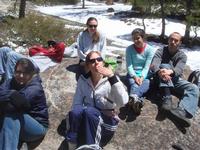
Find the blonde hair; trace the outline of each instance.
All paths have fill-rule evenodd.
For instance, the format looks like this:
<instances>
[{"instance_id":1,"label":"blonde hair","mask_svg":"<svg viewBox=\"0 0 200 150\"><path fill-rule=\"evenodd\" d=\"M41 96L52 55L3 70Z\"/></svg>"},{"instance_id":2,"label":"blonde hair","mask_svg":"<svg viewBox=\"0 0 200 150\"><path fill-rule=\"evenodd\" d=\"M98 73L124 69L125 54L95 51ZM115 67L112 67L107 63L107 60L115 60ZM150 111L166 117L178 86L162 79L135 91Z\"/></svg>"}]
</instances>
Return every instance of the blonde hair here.
<instances>
[{"instance_id":1,"label":"blonde hair","mask_svg":"<svg viewBox=\"0 0 200 150\"><path fill-rule=\"evenodd\" d=\"M96 43L99 42L100 36L100 34L97 30L92 36L92 43ZM89 25L89 21L90 23L93 19L94 20L98 23L97 19L95 17L91 17L87 19L86 25ZM84 31L84 32L88 31L88 28Z\"/></svg>"}]
</instances>

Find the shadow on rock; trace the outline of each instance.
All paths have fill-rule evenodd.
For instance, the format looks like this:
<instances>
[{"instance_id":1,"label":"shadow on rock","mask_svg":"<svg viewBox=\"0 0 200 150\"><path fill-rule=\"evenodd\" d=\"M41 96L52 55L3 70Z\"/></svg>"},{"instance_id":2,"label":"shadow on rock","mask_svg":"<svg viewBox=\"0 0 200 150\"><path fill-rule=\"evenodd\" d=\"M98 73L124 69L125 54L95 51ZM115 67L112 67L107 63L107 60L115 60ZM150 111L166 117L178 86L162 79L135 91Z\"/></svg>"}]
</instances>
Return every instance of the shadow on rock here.
<instances>
[{"instance_id":1,"label":"shadow on rock","mask_svg":"<svg viewBox=\"0 0 200 150\"><path fill-rule=\"evenodd\" d=\"M172 148L176 150L183 150L183 148L178 144L172 144Z\"/></svg>"},{"instance_id":2,"label":"shadow on rock","mask_svg":"<svg viewBox=\"0 0 200 150\"><path fill-rule=\"evenodd\" d=\"M69 150L68 145L68 144L67 140L63 140L58 149L59 150Z\"/></svg>"},{"instance_id":3,"label":"shadow on rock","mask_svg":"<svg viewBox=\"0 0 200 150\"><path fill-rule=\"evenodd\" d=\"M159 107L158 108L158 112L156 118L157 121L164 121L167 117L167 112L162 109Z\"/></svg>"},{"instance_id":4,"label":"shadow on rock","mask_svg":"<svg viewBox=\"0 0 200 150\"><path fill-rule=\"evenodd\" d=\"M74 64L72 65L68 65L70 66L66 67L66 71L67 70L76 74L76 81L78 81L78 79L81 74L85 74L84 68L82 67L78 64Z\"/></svg>"},{"instance_id":5,"label":"shadow on rock","mask_svg":"<svg viewBox=\"0 0 200 150\"><path fill-rule=\"evenodd\" d=\"M66 67L66 71L67 70L74 73L78 73L79 71L79 67L80 69L79 64L71 64L73 65L68 65L70 66Z\"/></svg>"},{"instance_id":6,"label":"shadow on rock","mask_svg":"<svg viewBox=\"0 0 200 150\"><path fill-rule=\"evenodd\" d=\"M119 115L118 115L121 120L125 120L127 122L131 122L135 120L136 120L136 119L138 115L136 115L132 109L130 109L127 105L125 106L120 108L120 112Z\"/></svg>"},{"instance_id":7,"label":"shadow on rock","mask_svg":"<svg viewBox=\"0 0 200 150\"><path fill-rule=\"evenodd\" d=\"M62 136L65 137L66 127L66 119L63 119L59 125L57 129L57 133Z\"/></svg>"}]
</instances>

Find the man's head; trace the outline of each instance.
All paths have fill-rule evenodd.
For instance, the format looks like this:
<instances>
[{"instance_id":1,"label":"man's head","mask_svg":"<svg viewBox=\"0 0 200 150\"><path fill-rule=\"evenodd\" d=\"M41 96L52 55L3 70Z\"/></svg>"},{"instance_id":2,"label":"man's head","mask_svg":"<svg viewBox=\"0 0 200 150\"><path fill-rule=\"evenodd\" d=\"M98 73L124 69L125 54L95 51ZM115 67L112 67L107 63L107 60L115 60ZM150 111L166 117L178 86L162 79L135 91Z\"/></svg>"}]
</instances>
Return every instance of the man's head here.
<instances>
[{"instance_id":1,"label":"man's head","mask_svg":"<svg viewBox=\"0 0 200 150\"><path fill-rule=\"evenodd\" d=\"M182 43L181 40L182 42L182 37L180 33L176 32L172 32L174 33L171 33L168 40L168 44L169 50L171 53L175 53L178 49L178 48L181 44Z\"/></svg>"}]
</instances>

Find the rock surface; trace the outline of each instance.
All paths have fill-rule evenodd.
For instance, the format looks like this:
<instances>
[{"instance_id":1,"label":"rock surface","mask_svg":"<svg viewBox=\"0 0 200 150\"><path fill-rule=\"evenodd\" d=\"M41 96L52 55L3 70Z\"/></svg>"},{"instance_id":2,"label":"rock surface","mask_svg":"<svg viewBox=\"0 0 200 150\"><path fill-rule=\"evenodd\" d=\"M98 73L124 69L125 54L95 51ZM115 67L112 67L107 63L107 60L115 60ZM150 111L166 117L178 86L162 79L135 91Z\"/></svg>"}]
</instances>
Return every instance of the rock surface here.
<instances>
[{"instance_id":1,"label":"rock surface","mask_svg":"<svg viewBox=\"0 0 200 150\"><path fill-rule=\"evenodd\" d=\"M199 111L192 121L191 127L187 128L183 128L174 121L164 117L158 108L158 104L156 103L156 99L152 100L154 101L146 100L141 114L137 117L130 111L126 116L122 114L127 110L122 107L120 115L121 120L117 131L112 140L103 148L106 150L171 150L175 149L182 150L198 150L200 146L200 116ZM49 107L50 123L50 127L47 134L45 138L42 142L36 149L39 150L46 150L67 149L67 146L63 146L62 142L65 138L58 134L57 129L61 122L65 117L70 108L73 96L76 86L76 80L75 75L76 65L78 61L77 58L65 58L62 63L54 67L49 69L45 72L40 74L43 80L43 85L45 89Z\"/></svg>"}]
</instances>

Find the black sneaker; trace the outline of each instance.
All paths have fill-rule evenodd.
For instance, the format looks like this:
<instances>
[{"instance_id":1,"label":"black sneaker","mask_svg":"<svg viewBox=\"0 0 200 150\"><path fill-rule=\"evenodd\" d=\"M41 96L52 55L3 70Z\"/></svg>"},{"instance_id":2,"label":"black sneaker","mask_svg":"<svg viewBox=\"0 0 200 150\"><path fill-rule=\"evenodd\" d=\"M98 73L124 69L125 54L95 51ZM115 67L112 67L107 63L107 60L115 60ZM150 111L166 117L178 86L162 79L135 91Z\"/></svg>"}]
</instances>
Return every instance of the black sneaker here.
<instances>
[{"instance_id":1,"label":"black sneaker","mask_svg":"<svg viewBox=\"0 0 200 150\"><path fill-rule=\"evenodd\" d=\"M139 115L141 111L142 106L143 108L143 103L142 103L137 95L132 95L134 96L130 96L128 106L129 104L129 108L131 108L137 116L138 115Z\"/></svg>"},{"instance_id":2,"label":"black sneaker","mask_svg":"<svg viewBox=\"0 0 200 150\"><path fill-rule=\"evenodd\" d=\"M141 113L141 109L143 106L142 102L138 101L137 101L132 105L133 111L134 109L135 114L139 115Z\"/></svg>"},{"instance_id":3,"label":"black sneaker","mask_svg":"<svg viewBox=\"0 0 200 150\"><path fill-rule=\"evenodd\" d=\"M162 107L161 108L168 111L168 110L172 109L172 97L170 96L163 96L162 99Z\"/></svg>"},{"instance_id":4,"label":"black sneaker","mask_svg":"<svg viewBox=\"0 0 200 150\"><path fill-rule=\"evenodd\" d=\"M173 119L180 123L182 126L186 127L190 127L191 126L191 122L190 121L187 117L187 112L183 109L179 107L178 107L174 109L171 109L170 111L172 115Z\"/></svg>"}]
</instances>

